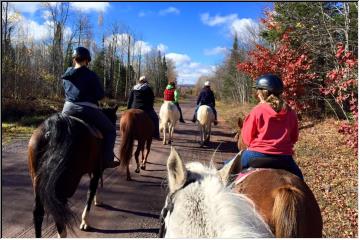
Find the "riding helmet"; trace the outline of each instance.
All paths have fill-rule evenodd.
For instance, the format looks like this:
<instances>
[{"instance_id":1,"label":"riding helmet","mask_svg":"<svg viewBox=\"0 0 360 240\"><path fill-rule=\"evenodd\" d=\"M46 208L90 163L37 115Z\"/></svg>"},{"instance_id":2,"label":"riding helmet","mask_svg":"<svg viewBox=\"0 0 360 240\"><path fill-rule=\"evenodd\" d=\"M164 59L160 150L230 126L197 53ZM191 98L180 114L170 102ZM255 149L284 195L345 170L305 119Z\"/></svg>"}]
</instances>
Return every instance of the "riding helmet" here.
<instances>
[{"instance_id":1,"label":"riding helmet","mask_svg":"<svg viewBox=\"0 0 360 240\"><path fill-rule=\"evenodd\" d=\"M85 60L91 61L91 58L90 53L88 49L84 47L76 47L78 48L74 49L72 56L77 62L81 62Z\"/></svg>"},{"instance_id":2,"label":"riding helmet","mask_svg":"<svg viewBox=\"0 0 360 240\"><path fill-rule=\"evenodd\" d=\"M277 76L273 74L266 74L257 78L255 86L256 89L262 89L267 90L272 93L276 95L278 95L282 93L284 89L284 86L282 80Z\"/></svg>"}]
</instances>

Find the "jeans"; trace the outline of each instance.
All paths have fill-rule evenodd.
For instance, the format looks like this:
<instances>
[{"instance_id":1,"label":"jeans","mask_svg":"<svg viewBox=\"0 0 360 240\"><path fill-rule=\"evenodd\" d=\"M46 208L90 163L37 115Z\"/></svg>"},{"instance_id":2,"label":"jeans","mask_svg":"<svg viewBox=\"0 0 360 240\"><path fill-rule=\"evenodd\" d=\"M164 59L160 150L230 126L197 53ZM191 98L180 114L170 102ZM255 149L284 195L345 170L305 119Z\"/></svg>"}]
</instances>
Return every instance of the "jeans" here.
<instances>
[{"instance_id":1,"label":"jeans","mask_svg":"<svg viewBox=\"0 0 360 240\"><path fill-rule=\"evenodd\" d=\"M148 115L151 119L154 125L154 133L153 137L156 138L160 138L159 127L159 120L158 116L155 111L154 109L149 109L151 110L144 110Z\"/></svg>"},{"instance_id":2,"label":"jeans","mask_svg":"<svg viewBox=\"0 0 360 240\"><path fill-rule=\"evenodd\" d=\"M208 105L206 106L209 106L211 108L215 116L215 120L217 120L217 112L215 108L215 107ZM199 108L201 105L200 104L196 106L194 116L193 114L193 119L195 119L196 121L197 112Z\"/></svg>"},{"instance_id":3,"label":"jeans","mask_svg":"<svg viewBox=\"0 0 360 240\"><path fill-rule=\"evenodd\" d=\"M300 169L295 162L292 156L290 155L280 155L264 154L259 152L247 150L244 150L244 151L241 156L241 169L250 168L248 167L262 168L266 168L283 169L288 171L296 175L302 179L303 180L304 178L302 173ZM272 159L274 159L275 158L274 162Z\"/></svg>"},{"instance_id":4,"label":"jeans","mask_svg":"<svg viewBox=\"0 0 360 240\"><path fill-rule=\"evenodd\" d=\"M109 163L114 161L114 155L113 151L116 138L116 130L115 126L103 112L99 109L93 108L91 107L78 105L70 102L66 102L61 113L69 115L79 118L83 120L91 125L93 125L101 131L103 135L104 162L108 162Z\"/></svg>"}]
</instances>

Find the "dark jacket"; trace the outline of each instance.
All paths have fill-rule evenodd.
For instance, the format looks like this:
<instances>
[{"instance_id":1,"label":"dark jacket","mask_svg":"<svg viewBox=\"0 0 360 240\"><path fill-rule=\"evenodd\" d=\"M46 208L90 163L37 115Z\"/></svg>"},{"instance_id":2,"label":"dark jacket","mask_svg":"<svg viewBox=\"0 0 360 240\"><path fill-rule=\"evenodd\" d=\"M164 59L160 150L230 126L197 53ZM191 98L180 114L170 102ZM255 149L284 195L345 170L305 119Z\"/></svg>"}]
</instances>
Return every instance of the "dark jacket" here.
<instances>
[{"instance_id":1,"label":"dark jacket","mask_svg":"<svg viewBox=\"0 0 360 240\"><path fill-rule=\"evenodd\" d=\"M154 94L148 83L145 83L141 84L136 84L130 94L127 107L128 109L132 108L141 109L145 111L153 109L154 103Z\"/></svg>"},{"instance_id":2,"label":"dark jacket","mask_svg":"<svg viewBox=\"0 0 360 240\"><path fill-rule=\"evenodd\" d=\"M63 85L65 92L65 101L74 102L74 103L79 102L89 102L98 105L98 101L104 97L104 92L103 88L100 83L98 76L92 71L84 66L76 69L73 67L69 67L66 71L62 76Z\"/></svg>"},{"instance_id":3,"label":"dark jacket","mask_svg":"<svg viewBox=\"0 0 360 240\"><path fill-rule=\"evenodd\" d=\"M215 107L215 98L213 92L210 88L211 87L204 87L201 91L198 97L197 101L197 105L206 105L210 106Z\"/></svg>"}]
</instances>

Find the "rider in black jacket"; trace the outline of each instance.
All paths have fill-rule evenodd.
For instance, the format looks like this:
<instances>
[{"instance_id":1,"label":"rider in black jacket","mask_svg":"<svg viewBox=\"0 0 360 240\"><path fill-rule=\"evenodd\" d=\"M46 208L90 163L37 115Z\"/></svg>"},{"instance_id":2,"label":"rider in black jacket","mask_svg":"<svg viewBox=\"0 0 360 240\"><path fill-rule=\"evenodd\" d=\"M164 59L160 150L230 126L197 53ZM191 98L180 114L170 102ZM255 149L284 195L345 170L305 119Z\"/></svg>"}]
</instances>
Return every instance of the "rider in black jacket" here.
<instances>
[{"instance_id":1,"label":"rider in black jacket","mask_svg":"<svg viewBox=\"0 0 360 240\"><path fill-rule=\"evenodd\" d=\"M154 98L155 100L154 94L145 76L141 76L139 80L139 83L135 85L130 94L130 96L128 100L127 109L133 108L137 109L141 109L147 113L152 120L154 124L155 130L153 138L160 140L159 127L159 119L154 109Z\"/></svg>"},{"instance_id":2,"label":"rider in black jacket","mask_svg":"<svg viewBox=\"0 0 360 240\"><path fill-rule=\"evenodd\" d=\"M200 93L197 100L197 106L194 113L192 121L195 123L196 121L196 117L198 109L201 105L205 105L209 106L212 110L215 116L214 126L215 125L217 125L217 112L215 108L215 97L213 92L210 87L210 82L208 81L206 81L203 88Z\"/></svg>"}]
</instances>

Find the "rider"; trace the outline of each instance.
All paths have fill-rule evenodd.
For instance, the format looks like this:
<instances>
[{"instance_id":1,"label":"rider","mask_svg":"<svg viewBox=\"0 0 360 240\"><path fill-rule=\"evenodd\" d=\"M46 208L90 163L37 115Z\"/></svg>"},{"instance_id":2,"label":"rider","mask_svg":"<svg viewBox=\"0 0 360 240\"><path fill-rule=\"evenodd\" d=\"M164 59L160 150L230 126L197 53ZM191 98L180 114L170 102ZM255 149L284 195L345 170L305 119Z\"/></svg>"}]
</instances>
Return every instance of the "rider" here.
<instances>
[{"instance_id":1,"label":"rider","mask_svg":"<svg viewBox=\"0 0 360 240\"><path fill-rule=\"evenodd\" d=\"M298 176L303 180L303 175L300 169L295 162L292 156L294 152L293 149L294 144L297 142L299 133L297 115L284 101L281 97L284 88L282 80L278 76L271 74L266 74L259 77L256 81L255 87L257 90L256 94L260 101L258 105L254 107L246 118L243 125L241 134L243 142L247 147L243 152L241 156L241 169L250 167L277 168L284 169Z\"/></svg>"},{"instance_id":2,"label":"rider","mask_svg":"<svg viewBox=\"0 0 360 240\"><path fill-rule=\"evenodd\" d=\"M92 71L87 68L91 58L89 50L83 47L77 47L73 52L72 56L74 67L69 67L62 76L63 85L65 93L65 103L63 107L62 113L80 118L85 120L96 127L102 132L104 140L104 168L113 168L119 166L119 161L114 161L114 155L113 151L116 137L116 128L104 113L100 109L97 102L104 97L104 91L100 83L98 76Z\"/></svg>"},{"instance_id":3,"label":"rider","mask_svg":"<svg viewBox=\"0 0 360 240\"><path fill-rule=\"evenodd\" d=\"M179 104L179 97L180 95L178 89L176 89L176 83L173 81L169 82L169 83L164 91L164 101L172 101L177 107L180 113L180 122L185 123L184 119L183 118L182 111Z\"/></svg>"},{"instance_id":4,"label":"rider","mask_svg":"<svg viewBox=\"0 0 360 240\"><path fill-rule=\"evenodd\" d=\"M210 87L210 82L208 81L207 80L204 84L204 86L199 95L197 101L197 106L195 110L195 112L193 116L192 122L196 123L196 118L197 112L199 108L201 105L205 105L209 106L212 110L215 116L214 126L215 125L217 125L217 112L215 108L215 99L214 94Z\"/></svg>"},{"instance_id":5,"label":"rider","mask_svg":"<svg viewBox=\"0 0 360 240\"><path fill-rule=\"evenodd\" d=\"M147 113L153 122L155 129L154 133L153 138L157 140L160 140L159 128L159 119L153 107L154 105L154 99L155 97L153 92L145 76L141 76L139 80L139 83L134 86L130 94L130 96L128 100L127 109L133 108L138 109L140 109Z\"/></svg>"}]
</instances>

